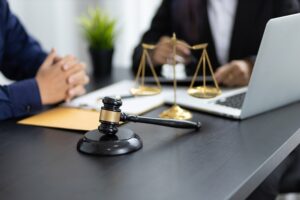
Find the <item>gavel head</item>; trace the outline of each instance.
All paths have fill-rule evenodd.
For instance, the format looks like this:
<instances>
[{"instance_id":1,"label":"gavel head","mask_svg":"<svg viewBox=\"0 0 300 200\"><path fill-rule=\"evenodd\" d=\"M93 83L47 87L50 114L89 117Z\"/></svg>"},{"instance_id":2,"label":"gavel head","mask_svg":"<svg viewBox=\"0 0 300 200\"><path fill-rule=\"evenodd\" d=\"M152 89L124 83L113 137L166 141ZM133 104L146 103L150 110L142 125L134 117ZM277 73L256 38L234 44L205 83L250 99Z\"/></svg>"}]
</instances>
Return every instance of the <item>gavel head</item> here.
<instances>
[{"instance_id":1,"label":"gavel head","mask_svg":"<svg viewBox=\"0 0 300 200\"><path fill-rule=\"evenodd\" d=\"M98 128L98 130L104 134L109 135L114 135L117 133L118 129L119 121L120 123L121 112L120 108L122 104L122 102L120 98L110 97L106 97L101 101L103 102L103 106L101 107L100 114L100 118L99 120L101 124L100 125Z\"/></svg>"}]
</instances>

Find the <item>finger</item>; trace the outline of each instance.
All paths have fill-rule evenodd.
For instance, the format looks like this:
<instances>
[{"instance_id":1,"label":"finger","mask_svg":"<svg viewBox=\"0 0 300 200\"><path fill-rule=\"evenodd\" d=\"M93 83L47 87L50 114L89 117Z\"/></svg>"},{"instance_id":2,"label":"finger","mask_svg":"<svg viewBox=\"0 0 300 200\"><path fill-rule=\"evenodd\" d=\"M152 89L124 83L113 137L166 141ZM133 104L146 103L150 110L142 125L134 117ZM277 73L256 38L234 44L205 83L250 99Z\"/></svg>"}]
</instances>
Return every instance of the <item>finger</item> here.
<instances>
[{"instance_id":1,"label":"finger","mask_svg":"<svg viewBox=\"0 0 300 200\"><path fill-rule=\"evenodd\" d=\"M232 61L233 69L232 67L231 75L232 75L234 80L232 84L234 84L234 86L239 86L246 85L248 82L248 74L249 76L247 69L246 70L247 66L241 61Z\"/></svg>"},{"instance_id":2,"label":"finger","mask_svg":"<svg viewBox=\"0 0 300 200\"><path fill-rule=\"evenodd\" d=\"M172 57L172 51L168 50L170 49L164 48L166 49L160 49L154 52L153 59L154 63L158 64L162 64L166 63L167 59L171 57Z\"/></svg>"},{"instance_id":3,"label":"finger","mask_svg":"<svg viewBox=\"0 0 300 200\"><path fill-rule=\"evenodd\" d=\"M227 86L232 87L236 85L237 84L237 80L234 78L232 77L234 76L228 76L226 77L225 77L222 83Z\"/></svg>"},{"instance_id":4,"label":"finger","mask_svg":"<svg viewBox=\"0 0 300 200\"><path fill-rule=\"evenodd\" d=\"M161 37L158 44L167 43L169 44L171 40L171 38L167 36L162 36L164 37Z\"/></svg>"},{"instance_id":5,"label":"finger","mask_svg":"<svg viewBox=\"0 0 300 200\"><path fill-rule=\"evenodd\" d=\"M153 54L153 61L155 62L161 58L161 57L165 57L165 56L170 54L172 52L171 48L167 47L169 46L163 45L161 46L157 46L155 50L154 49L152 56Z\"/></svg>"},{"instance_id":6,"label":"finger","mask_svg":"<svg viewBox=\"0 0 300 200\"><path fill-rule=\"evenodd\" d=\"M59 68L61 68L62 69L64 65L68 63L73 61L74 59L74 57L70 56L67 56L63 57L57 61L54 65L54 67Z\"/></svg>"},{"instance_id":7,"label":"finger","mask_svg":"<svg viewBox=\"0 0 300 200\"><path fill-rule=\"evenodd\" d=\"M240 70L235 70L234 72L233 70L234 83L233 81L234 86L243 86L247 84L248 82L247 76Z\"/></svg>"},{"instance_id":8,"label":"finger","mask_svg":"<svg viewBox=\"0 0 300 200\"><path fill-rule=\"evenodd\" d=\"M67 56L66 56L63 58L57 63L63 71L67 71L69 69L74 65L77 63L78 63L78 61L74 56L70 55L69 55Z\"/></svg>"},{"instance_id":9,"label":"finger","mask_svg":"<svg viewBox=\"0 0 300 200\"><path fill-rule=\"evenodd\" d=\"M67 101L70 100L75 97L78 96L85 94L86 92L85 88L81 85L77 86L68 90L67 95L66 101L67 99Z\"/></svg>"},{"instance_id":10,"label":"finger","mask_svg":"<svg viewBox=\"0 0 300 200\"><path fill-rule=\"evenodd\" d=\"M228 72L225 76L223 82L223 84L231 87L236 86L237 86L242 82L243 82L244 77L242 72L239 66L233 63L232 63L230 68L230 72L229 70Z\"/></svg>"},{"instance_id":11,"label":"finger","mask_svg":"<svg viewBox=\"0 0 300 200\"><path fill-rule=\"evenodd\" d=\"M184 56L189 56L191 53L190 49L189 49L187 44L184 44L186 43L182 41L176 46L177 52L178 54L182 54Z\"/></svg>"},{"instance_id":12,"label":"finger","mask_svg":"<svg viewBox=\"0 0 300 200\"><path fill-rule=\"evenodd\" d=\"M70 76L77 73L81 71L85 71L86 67L87 66L83 63L76 63L76 64L70 67L66 72L67 77L71 77Z\"/></svg>"},{"instance_id":13,"label":"finger","mask_svg":"<svg viewBox=\"0 0 300 200\"><path fill-rule=\"evenodd\" d=\"M89 82L89 78L84 71L81 71L72 75L68 78L68 84L73 85L84 85L88 83Z\"/></svg>"},{"instance_id":14,"label":"finger","mask_svg":"<svg viewBox=\"0 0 300 200\"><path fill-rule=\"evenodd\" d=\"M182 63L186 63L190 58L191 56L189 53L188 55L184 53L181 51L177 51L176 54L176 56L178 56L182 58L181 60L176 60Z\"/></svg>"},{"instance_id":15,"label":"finger","mask_svg":"<svg viewBox=\"0 0 300 200\"><path fill-rule=\"evenodd\" d=\"M233 65L232 68L231 72L230 73L235 77L237 77L243 75L242 69L237 65Z\"/></svg>"},{"instance_id":16,"label":"finger","mask_svg":"<svg viewBox=\"0 0 300 200\"><path fill-rule=\"evenodd\" d=\"M78 64L79 64L79 61L76 59L72 59L67 61L62 65L62 70L64 71L68 71L69 70Z\"/></svg>"},{"instance_id":17,"label":"finger","mask_svg":"<svg viewBox=\"0 0 300 200\"><path fill-rule=\"evenodd\" d=\"M157 44L156 49L157 50L165 49L169 49L169 51L172 51L173 50L170 40L163 40L165 41L161 41Z\"/></svg>"},{"instance_id":18,"label":"finger","mask_svg":"<svg viewBox=\"0 0 300 200\"><path fill-rule=\"evenodd\" d=\"M63 58L60 56L56 55L56 57L54 59L54 63L60 62L59 61Z\"/></svg>"},{"instance_id":19,"label":"finger","mask_svg":"<svg viewBox=\"0 0 300 200\"><path fill-rule=\"evenodd\" d=\"M215 77L219 83L222 83L231 71L232 66L229 62L228 64L222 66L218 68L216 72L215 73Z\"/></svg>"},{"instance_id":20,"label":"finger","mask_svg":"<svg viewBox=\"0 0 300 200\"><path fill-rule=\"evenodd\" d=\"M227 79L226 82L225 80L223 84L230 87L243 86L247 85L247 83L246 79L240 77L236 77L233 79Z\"/></svg>"},{"instance_id":21,"label":"finger","mask_svg":"<svg viewBox=\"0 0 300 200\"><path fill-rule=\"evenodd\" d=\"M172 53L173 52L173 48L168 44L164 44L157 46L157 48L155 50L155 52L161 52L159 53L164 52Z\"/></svg>"},{"instance_id":22,"label":"finger","mask_svg":"<svg viewBox=\"0 0 300 200\"><path fill-rule=\"evenodd\" d=\"M159 60L163 61L161 62L166 62L166 60L172 58L172 54L167 52L160 52L162 53L157 52L154 56L154 59Z\"/></svg>"},{"instance_id":23,"label":"finger","mask_svg":"<svg viewBox=\"0 0 300 200\"><path fill-rule=\"evenodd\" d=\"M157 59L161 58L162 62L166 63L168 59L169 60L173 60L174 58L174 53L172 48L167 47L163 47L163 48L157 50L155 53L154 57ZM176 51L176 56L180 56L181 57L185 60L189 58L190 55L187 55L181 51Z\"/></svg>"},{"instance_id":24,"label":"finger","mask_svg":"<svg viewBox=\"0 0 300 200\"><path fill-rule=\"evenodd\" d=\"M67 58L68 58L64 64L63 64L62 68L65 72L66 71L68 70L76 64L79 63L79 60L75 57L71 55L68 55Z\"/></svg>"},{"instance_id":25,"label":"finger","mask_svg":"<svg viewBox=\"0 0 300 200\"><path fill-rule=\"evenodd\" d=\"M52 49L50 53L48 55L44 61L42 65L42 67L47 67L52 65L56 56L56 50L54 49Z\"/></svg>"},{"instance_id":26,"label":"finger","mask_svg":"<svg viewBox=\"0 0 300 200\"><path fill-rule=\"evenodd\" d=\"M243 86L247 85L247 83L246 79L242 78L240 78L235 81L235 85L233 86Z\"/></svg>"},{"instance_id":27,"label":"finger","mask_svg":"<svg viewBox=\"0 0 300 200\"><path fill-rule=\"evenodd\" d=\"M191 56L187 56L187 55L181 53L177 53L175 57L175 58L178 63L182 63L187 64L191 61Z\"/></svg>"}]
</instances>

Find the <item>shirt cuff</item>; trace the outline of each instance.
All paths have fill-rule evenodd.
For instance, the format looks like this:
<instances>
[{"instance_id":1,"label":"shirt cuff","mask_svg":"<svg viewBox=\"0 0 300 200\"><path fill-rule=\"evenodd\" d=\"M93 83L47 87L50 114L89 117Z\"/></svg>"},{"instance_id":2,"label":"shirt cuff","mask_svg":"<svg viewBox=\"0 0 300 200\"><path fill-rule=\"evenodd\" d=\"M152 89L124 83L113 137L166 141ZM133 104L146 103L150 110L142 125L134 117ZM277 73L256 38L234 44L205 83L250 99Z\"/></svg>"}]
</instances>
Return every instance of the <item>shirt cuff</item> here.
<instances>
[{"instance_id":1,"label":"shirt cuff","mask_svg":"<svg viewBox=\"0 0 300 200\"><path fill-rule=\"evenodd\" d=\"M37 83L35 79L26 79L28 80L19 81L12 84L8 86L9 96L13 111L15 117L18 117L34 113L42 109L42 105L41 100L39 89Z\"/></svg>"}]
</instances>

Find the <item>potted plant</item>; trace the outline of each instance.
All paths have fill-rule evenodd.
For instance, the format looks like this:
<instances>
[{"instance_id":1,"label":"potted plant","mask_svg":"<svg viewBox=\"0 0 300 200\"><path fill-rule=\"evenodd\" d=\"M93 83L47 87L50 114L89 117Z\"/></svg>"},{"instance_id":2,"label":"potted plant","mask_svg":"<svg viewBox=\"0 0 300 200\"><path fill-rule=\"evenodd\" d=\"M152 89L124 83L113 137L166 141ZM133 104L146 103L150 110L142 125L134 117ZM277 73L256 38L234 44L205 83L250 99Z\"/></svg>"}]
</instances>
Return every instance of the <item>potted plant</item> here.
<instances>
[{"instance_id":1,"label":"potted plant","mask_svg":"<svg viewBox=\"0 0 300 200\"><path fill-rule=\"evenodd\" d=\"M87 14L80 16L80 23L84 31L84 35L89 45L89 51L93 66L93 75L96 77L104 77L110 75L112 70L112 59L114 48L115 34L116 20L112 19L98 7L93 8L89 8Z\"/></svg>"}]
</instances>

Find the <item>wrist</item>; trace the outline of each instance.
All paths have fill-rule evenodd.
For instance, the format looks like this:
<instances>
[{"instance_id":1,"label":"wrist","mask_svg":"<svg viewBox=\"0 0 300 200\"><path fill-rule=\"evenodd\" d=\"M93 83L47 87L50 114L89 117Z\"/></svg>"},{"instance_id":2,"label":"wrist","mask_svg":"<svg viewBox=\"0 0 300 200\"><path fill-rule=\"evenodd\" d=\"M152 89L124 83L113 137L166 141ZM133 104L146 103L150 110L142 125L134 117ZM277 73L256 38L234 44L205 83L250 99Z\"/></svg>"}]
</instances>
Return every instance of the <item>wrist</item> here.
<instances>
[{"instance_id":1,"label":"wrist","mask_svg":"<svg viewBox=\"0 0 300 200\"><path fill-rule=\"evenodd\" d=\"M41 103L42 105L46 105L49 104L48 99L47 101L48 97L47 99L47 93L43 92L45 91L43 81L38 77L35 78L37 84L40 96Z\"/></svg>"},{"instance_id":2,"label":"wrist","mask_svg":"<svg viewBox=\"0 0 300 200\"><path fill-rule=\"evenodd\" d=\"M161 65L156 61L155 56L155 52L156 54L155 50L153 51L148 52L148 54L153 65L155 67ZM146 57L146 62L148 62L147 58Z\"/></svg>"},{"instance_id":3,"label":"wrist","mask_svg":"<svg viewBox=\"0 0 300 200\"><path fill-rule=\"evenodd\" d=\"M37 111L41 110L42 106L41 101L38 85L35 79L27 79L25 80L19 81L12 84L8 86L8 90L10 95L13 111L14 109L15 116L21 116L37 112Z\"/></svg>"}]
</instances>

